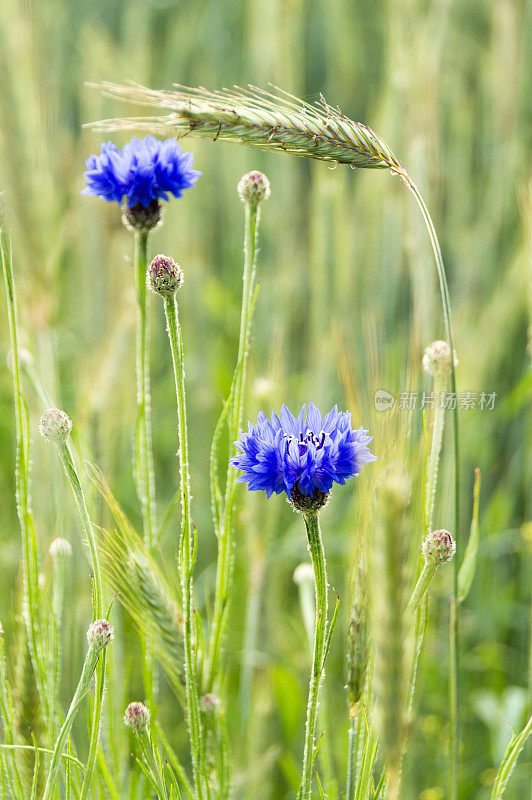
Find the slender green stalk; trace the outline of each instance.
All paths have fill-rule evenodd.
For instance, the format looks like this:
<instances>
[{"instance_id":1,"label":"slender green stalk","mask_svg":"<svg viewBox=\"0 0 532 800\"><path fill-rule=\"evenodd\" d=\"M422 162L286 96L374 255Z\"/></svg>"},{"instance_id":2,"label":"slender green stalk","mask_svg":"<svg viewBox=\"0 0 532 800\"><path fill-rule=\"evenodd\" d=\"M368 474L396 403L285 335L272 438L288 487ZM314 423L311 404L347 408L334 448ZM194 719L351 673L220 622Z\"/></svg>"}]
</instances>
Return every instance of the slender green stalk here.
<instances>
[{"instance_id":1,"label":"slender green stalk","mask_svg":"<svg viewBox=\"0 0 532 800\"><path fill-rule=\"evenodd\" d=\"M353 800L354 796L355 784L356 760L356 741L355 718L351 716L348 734L348 766L347 773L346 800Z\"/></svg>"},{"instance_id":2,"label":"slender green stalk","mask_svg":"<svg viewBox=\"0 0 532 800\"><path fill-rule=\"evenodd\" d=\"M134 470L137 492L142 511L144 543L151 555L156 540L157 530L155 496L155 476L153 462L152 431L151 426L151 403L149 357L149 308L147 295L146 276L148 261L148 232L136 230L134 234L134 274L137 308L136 366L137 392L137 422L135 464ZM142 667L143 679L147 701L155 717L156 711L156 685L152 651L147 642L142 641Z\"/></svg>"},{"instance_id":3,"label":"slender green stalk","mask_svg":"<svg viewBox=\"0 0 532 800\"><path fill-rule=\"evenodd\" d=\"M142 508L144 539L148 549L152 550L156 533L155 483L154 474L151 423L151 406L149 360L149 323L146 280L148 241L148 233L135 230L134 271L137 306L137 360L136 364L137 376L137 439L135 475L138 495Z\"/></svg>"},{"instance_id":4,"label":"slender green stalk","mask_svg":"<svg viewBox=\"0 0 532 800\"><path fill-rule=\"evenodd\" d=\"M449 706L451 729L451 761L450 784L450 800L457 800L458 794L459 762L459 631L458 585L460 538L460 468L458 403L456 402L453 409L454 482L454 506L455 518L454 533L456 544L456 553L453 569L453 587L450 603L450 659ZM454 349L450 302L447 281L440 246L432 220L424 201L416 185L405 172L401 177L406 186L411 190L421 211L431 242L437 268L446 334L451 354L451 391L457 399L457 387L454 360Z\"/></svg>"},{"instance_id":5,"label":"slender green stalk","mask_svg":"<svg viewBox=\"0 0 532 800\"><path fill-rule=\"evenodd\" d=\"M30 468L31 463L29 422L28 413L21 386L21 372L18 339L18 317L12 258L11 241L0 217L0 249L6 293L12 363L13 391L15 406L16 450L16 467L15 476L17 509L22 537L23 607L23 618L27 631L28 643L45 719L52 720L49 707L49 697L45 659L42 647L43 638L39 632L39 608L38 563L36 539L31 501Z\"/></svg>"},{"instance_id":6,"label":"slender green stalk","mask_svg":"<svg viewBox=\"0 0 532 800\"><path fill-rule=\"evenodd\" d=\"M308 546L314 571L316 607L314 649L307 708L305 739L301 785L298 794L298 800L310 800L311 794L312 772L314 757L314 744L316 724L318 709L318 698L324 665L325 643L327 628L327 584L326 565L318 514L314 513L304 516L307 534Z\"/></svg>"},{"instance_id":7,"label":"slender green stalk","mask_svg":"<svg viewBox=\"0 0 532 800\"><path fill-rule=\"evenodd\" d=\"M434 394L436 398L436 406L434 412L434 416L430 449L427 465L425 488L425 531L428 535L433 528L433 522L438 473L439 463L443 437L445 414L445 410L438 398L445 389L446 381L441 376L437 376L434 382Z\"/></svg>"},{"instance_id":8,"label":"slender green stalk","mask_svg":"<svg viewBox=\"0 0 532 800\"><path fill-rule=\"evenodd\" d=\"M168 796L164 779L160 768L160 764L155 754L155 750L151 735L143 731L138 737L141 748L148 765L153 780L156 786L160 800L167 800Z\"/></svg>"},{"instance_id":9,"label":"slender green stalk","mask_svg":"<svg viewBox=\"0 0 532 800\"><path fill-rule=\"evenodd\" d=\"M224 507L220 525L218 531L218 557L213 619L210 638L208 666L207 691L212 691L218 675L228 617L233 569L233 556L234 542L233 519L236 479L238 472L235 467L229 464L227 472ZM229 415L229 440L232 453L233 443L237 438L242 423L246 375L246 364L252 312L256 267L257 242L260 217L260 204L256 205L246 204L245 215L245 229L243 287L238 355L232 390L233 400Z\"/></svg>"},{"instance_id":10,"label":"slender green stalk","mask_svg":"<svg viewBox=\"0 0 532 800\"><path fill-rule=\"evenodd\" d=\"M182 503L182 520L179 547L179 568L181 580L183 602L183 634L187 712L190 736L192 761L195 788L198 800L202 800L205 795L204 789L205 773L203 761L202 733L197 684L195 670L195 654L192 642L196 638L194 629L193 588L192 574L194 563L194 555L192 549L191 522L191 504L189 470L183 346L175 295L164 299L164 304L173 363L177 400L179 444L180 479Z\"/></svg>"},{"instance_id":11,"label":"slender green stalk","mask_svg":"<svg viewBox=\"0 0 532 800\"><path fill-rule=\"evenodd\" d=\"M95 537L84 494L68 443L58 445L58 452L72 490L81 521L83 530L88 544L94 581L94 619L100 619L103 614L103 593L99 560Z\"/></svg>"},{"instance_id":12,"label":"slender green stalk","mask_svg":"<svg viewBox=\"0 0 532 800\"><path fill-rule=\"evenodd\" d=\"M68 443L63 443L58 450L64 469L71 486L89 548L94 580L94 619L100 619L103 614L103 593L99 560L94 534L86 503L84 494ZM92 780L96 762L104 695L105 661L105 653L104 653L96 670L96 684L91 729L89 752L81 791L80 800L86 800Z\"/></svg>"},{"instance_id":13,"label":"slender green stalk","mask_svg":"<svg viewBox=\"0 0 532 800\"><path fill-rule=\"evenodd\" d=\"M85 659L80 679L65 719L55 743L53 754L50 765L44 792L42 800L49 800L53 796L56 779L63 753L63 749L74 719L75 715L82 700L90 688L90 684L98 659L99 651L91 646L88 651Z\"/></svg>"},{"instance_id":14,"label":"slender green stalk","mask_svg":"<svg viewBox=\"0 0 532 800\"><path fill-rule=\"evenodd\" d=\"M425 562L407 607L407 613L410 619L413 616L417 609L427 590L430 583L436 572L438 565L433 563Z\"/></svg>"}]
</instances>

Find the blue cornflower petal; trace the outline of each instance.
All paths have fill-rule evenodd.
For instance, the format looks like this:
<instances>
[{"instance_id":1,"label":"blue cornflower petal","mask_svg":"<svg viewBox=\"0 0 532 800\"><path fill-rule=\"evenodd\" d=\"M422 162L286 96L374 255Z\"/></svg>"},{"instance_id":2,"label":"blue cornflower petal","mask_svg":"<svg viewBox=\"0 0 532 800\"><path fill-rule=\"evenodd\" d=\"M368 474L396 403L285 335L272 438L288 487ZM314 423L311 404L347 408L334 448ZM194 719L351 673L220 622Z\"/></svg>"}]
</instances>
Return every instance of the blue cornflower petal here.
<instances>
[{"instance_id":1,"label":"blue cornflower petal","mask_svg":"<svg viewBox=\"0 0 532 800\"><path fill-rule=\"evenodd\" d=\"M248 490L265 490L268 497L285 491L289 499L294 488L305 495L312 496L316 490L329 494L334 482L342 485L352 477L357 476L362 468L376 458L367 447L372 438L363 427L353 431L350 412L339 412L336 406L324 417L311 401L308 407L304 405L296 418L284 404L278 416L274 411L269 419L261 410L258 416L256 425L249 424L247 433L243 433L236 444L240 454L232 459L231 463L242 472L237 481L248 484Z\"/></svg>"},{"instance_id":2,"label":"blue cornflower petal","mask_svg":"<svg viewBox=\"0 0 532 800\"><path fill-rule=\"evenodd\" d=\"M148 207L153 200L169 200L171 195L177 198L182 196L184 190L193 187L202 173L192 168L193 157L191 153L185 154L175 138L160 141L149 135L142 139L135 137L120 150L112 142L102 143L100 155L92 155L86 161L87 170L84 174L86 185L81 193L87 195L95 195L109 202L121 202L126 197L128 207L132 208L137 205Z\"/></svg>"}]
</instances>

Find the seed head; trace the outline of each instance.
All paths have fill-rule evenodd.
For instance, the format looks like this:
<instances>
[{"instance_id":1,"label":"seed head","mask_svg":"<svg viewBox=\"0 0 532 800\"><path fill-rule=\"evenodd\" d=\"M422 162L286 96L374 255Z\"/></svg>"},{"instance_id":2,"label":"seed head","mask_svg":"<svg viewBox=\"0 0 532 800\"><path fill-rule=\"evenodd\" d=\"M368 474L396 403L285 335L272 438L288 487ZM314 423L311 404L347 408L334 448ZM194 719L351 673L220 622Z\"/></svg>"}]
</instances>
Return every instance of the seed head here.
<instances>
[{"instance_id":1,"label":"seed head","mask_svg":"<svg viewBox=\"0 0 532 800\"><path fill-rule=\"evenodd\" d=\"M102 619L92 622L87 632L87 639L90 647L99 652L105 648L114 638L114 631L109 621L105 619Z\"/></svg>"},{"instance_id":2,"label":"seed head","mask_svg":"<svg viewBox=\"0 0 532 800\"><path fill-rule=\"evenodd\" d=\"M141 702L136 701L130 703L125 710L124 719L124 724L133 730L137 735L147 731L150 721L150 713L148 708Z\"/></svg>"},{"instance_id":3,"label":"seed head","mask_svg":"<svg viewBox=\"0 0 532 800\"><path fill-rule=\"evenodd\" d=\"M39 430L44 439L53 443L59 446L65 444L72 429L72 422L66 413L59 409L52 408L45 411L40 420Z\"/></svg>"},{"instance_id":4,"label":"seed head","mask_svg":"<svg viewBox=\"0 0 532 800\"><path fill-rule=\"evenodd\" d=\"M171 257L161 254L153 258L147 272L147 283L149 288L155 293L165 297L170 297L179 289L182 284L184 279L184 275L179 265L175 263Z\"/></svg>"},{"instance_id":5,"label":"seed head","mask_svg":"<svg viewBox=\"0 0 532 800\"><path fill-rule=\"evenodd\" d=\"M425 349L422 362L424 371L434 377L447 375L451 369L451 353L449 345L446 341L438 340L433 342ZM454 357L454 365L457 366L458 362L455 352Z\"/></svg>"},{"instance_id":6,"label":"seed head","mask_svg":"<svg viewBox=\"0 0 532 800\"><path fill-rule=\"evenodd\" d=\"M72 556L72 548L70 544L66 539L58 537L52 541L49 548L49 552L54 562L65 560Z\"/></svg>"},{"instance_id":7,"label":"seed head","mask_svg":"<svg viewBox=\"0 0 532 800\"><path fill-rule=\"evenodd\" d=\"M436 565L442 564L452 559L456 551L456 544L452 536L448 531L441 529L429 533L423 542L422 551L426 562Z\"/></svg>"},{"instance_id":8,"label":"seed head","mask_svg":"<svg viewBox=\"0 0 532 800\"><path fill-rule=\"evenodd\" d=\"M262 172L255 170L243 175L238 184L238 192L242 202L255 208L263 201L267 200L271 193L269 180Z\"/></svg>"}]
</instances>

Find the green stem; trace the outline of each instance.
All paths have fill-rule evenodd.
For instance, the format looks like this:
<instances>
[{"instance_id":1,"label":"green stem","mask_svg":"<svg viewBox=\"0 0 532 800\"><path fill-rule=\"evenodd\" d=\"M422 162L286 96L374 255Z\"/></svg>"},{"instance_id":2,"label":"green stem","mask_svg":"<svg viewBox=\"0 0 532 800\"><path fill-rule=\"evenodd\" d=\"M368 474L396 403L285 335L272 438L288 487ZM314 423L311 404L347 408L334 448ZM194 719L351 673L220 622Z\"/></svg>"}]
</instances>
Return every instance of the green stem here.
<instances>
[{"instance_id":1,"label":"green stem","mask_svg":"<svg viewBox=\"0 0 532 800\"><path fill-rule=\"evenodd\" d=\"M356 739L355 718L351 717L349 730L348 733L348 768L347 773L346 800L353 800L355 787L356 757Z\"/></svg>"},{"instance_id":2,"label":"green stem","mask_svg":"<svg viewBox=\"0 0 532 800\"><path fill-rule=\"evenodd\" d=\"M91 679L97 663L98 655L94 648L90 647L84 662L81 676L69 709L56 741L50 765L44 792L42 800L49 800L52 796L63 752L64 746L72 725L74 717L81 701L89 689Z\"/></svg>"},{"instance_id":3,"label":"green stem","mask_svg":"<svg viewBox=\"0 0 532 800\"><path fill-rule=\"evenodd\" d=\"M135 231L134 269L137 306L137 409L138 413L137 426L136 477L138 496L142 507L144 540L150 552L153 548L156 524L155 489L151 424L151 407L149 361L149 326L146 278L147 267L148 233Z\"/></svg>"},{"instance_id":4,"label":"green stem","mask_svg":"<svg viewBox=\"0 0 532 800\"><path fill-rule=\"evenodd\" d=\"M144 542L149 552L153 552L156 534L155 480L153 458L151 419L151 404L149 358L149 324L146 276L148 263L148 232L134 231L134 275L137 309L136 368L137 392L137 420L135 466L135 479L138 498L141 504ZM153 658L150 646L141 632L142 656L143 661L142 668L146 699L154 717L157 710L155 701L156 691Z\"/></svg>"},{"instance_id":5,"label":"green stem","mask_svg":"<svg viewBox=\"0 0 532 800\"><path fill-rule=\"evenodd\" d=\"M150 736L145 731L139 735L139 742L152 776L157 788L160 800L167 800L168 795L167 794L166 787L163 776L161 772L157 758L155 756L154 747Z\"/></svg>"},{"instance_id":6,"label":"green stem","mask_svg":"<svg viewBox=\"0 0 532 800\"><path fill-rule=\"evenodd\" d=\"M425 562L413 592L407 608L407 615L411 618L415 613L427 590L430 583L436 572L438 565Z\"/></svg>"},{"instance_id":7,"label":"green stem","mask_svg":"<svg viewBox=\"0 0 532 800\"><path fill-rule=\"evenodd\" d=\"M64 443L58 447L58 452L73 493L75 501L80 517L83 530L88 544L94 580L94 594L95 600L94 619L100 619L103 614L103 594L100 567L95 537L84 494L73 459L71 450L68 444Z\"/></svg>"},{"instance_id":8,"label":"green stem","mask_svg":"<svg viewBox=\"0 0 532 800\"><path fill-rule=\"evenodd\" d=\"M211 630L208 665L207 691L212 691L218 675L228 617L230 596L232 581L234 540L233 517L237 470L230 464L227 471L225 495L222 519L218 535L218 555L213 620ZM238 355L233 382L232 393L233 397L229 420L229 443L231 456L233 451L233 444L237 437L242 423L246 376L246 365L251 322L256 266L257 243L260 218L260 206L251 206L246 203L245 220L243 287Z\"/></svg>"},{"instance_id":9,"label":"green stem","mask_svg":"<svg viewBox=\"0 0 532 800\"><path fill-rule=\"evenodd\" d=\"M460 479L459 428L458 402L456 402L453 409L454 488L455 538L457 551L453 563L453 586L450 604L450 661L449 704L451 731L450 800L458 800L459 757L459 648L458 634L459 619L457 599L458 595L458 584L460 533L460 509L459 505ZM435 259L439 281L445 328L451 354L451 391L457 399L457 387L454 360L454 349L450 302L447 281L440 248L434 225L423 199L415 184L405 172L401 177L414 196L422 214L430 239Z\"/></svg>"},{"instance_id":10,"label":"green stem","mask_svg":"<svg viewBox=\"0 0 532 800\"><path fill-rule=\"evenodd\" d=\"M439 463L443 437L445 413L444 407L437 399L445 389L445 379L437 377L434 383L434 393L436 400L429 457L427 467L427 475L425 485L425 525L427 534L431 532L433 528L433 522Z\"/></svg>"},{"instance_id":11,"label":"green stem","mask_svg":"<svg viewBox=\"0 0 532 800\"><path fill-rule=\"evenodd\" d=\"M84 493L77 473L69 446L66 443L57 448L66 474L72 489L89 549L94 579L94 620L100 619L103 615L103 593L99 560L95 538L85 499ZM91 783L96 763L98 748L98 743L104 696L105 654L103 654L96 670L96 684L91 729L89 753L80 796L80 800L86 800Z\"/></svg>"},{"instance_id":12,"label":"green stem","mask_svg":"<svg viewBox=\"0 0 532 800\"><path fill-rule=\"evenodd\" d=\"M192 593L192 574L194 563L191 541L191 506L185 390L185 378L182 337L178 317L176 297L164 299L165 312L172 356L177 400L179 444L180 479L182 503L182 520L179 547L179 567L181 580L183 603L183 628L187 713L190 736L194 782L198 800L204 798L204 782L205 770L203 762L202 733L197 684L195 670L195 654L192 643L194 636Z\"/></svg>"},{"instance_id":13,"label":"green stem","mask_svg":"<svg viewBox=\"0 0 532 800\"><path fill-rule=\"evenodd\" d=\"M315 625L314 650L308 697L305 738L301 786L298 793L298 800L310 800L314 754L314 743L318 705L319 692L324 666L324 650L327 626L327 586L326 565L318 514L314 513L304 516L307 533L308 547L314 571L316 608Z\"/></svg>"},{"instance_id":14,"label":"green stem","mask_svg":"<svg viewBox=\"0 0 532 800\"><path fill-rule=\"evenodd\" d=\"M17 510L22 536L22 563L24 599L23 614L32 662L45 715L51 726L53 721L50 711L46 661L42 646L42 636L39 630L39 609L38 566L36 539L31 501L30 470L31 461L29 423L27 408L22 392L18 339L18 316L12 258L11 242L0 218L0 249L6 293L12 363L13 391L15 407L16 453L15 479Z\"/></svg>"}]
</instances>

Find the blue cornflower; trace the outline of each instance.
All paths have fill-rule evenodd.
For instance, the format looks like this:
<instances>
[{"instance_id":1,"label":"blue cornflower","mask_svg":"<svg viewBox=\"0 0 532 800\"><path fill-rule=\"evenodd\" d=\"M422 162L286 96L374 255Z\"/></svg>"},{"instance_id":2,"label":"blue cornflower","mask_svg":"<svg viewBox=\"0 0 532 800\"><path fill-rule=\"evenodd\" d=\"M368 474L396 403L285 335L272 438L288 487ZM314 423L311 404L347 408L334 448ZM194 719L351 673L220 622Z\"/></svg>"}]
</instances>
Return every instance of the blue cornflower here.
<instances>
[{"instance_id":1,"label":"blue cornflower","mask_svg":"<svg viewBox=\"0 0 532 800\"><path fill-rule=\"evenodd\" d=\"M294 495L312 497L328 495L334 483L343 484L350 478L358 475L364 465L376 459L367 446L372 438L363 427L353 431L350 412L339 412L336 405L324 418L314 404L310 402L307 409L303 406L296 419L284 404L278 416L274 411L270 420L260 411L256 426L249 423L248 432L241 435L240 439L236 444L241 453L230 462L242 472L237 481L248 483L248 490L265 490L268 496L285 492L289 499L294 499Z\"/></svg>"},{"instance_id":2,"label":"blue cornflower","mask_svg":"<svg viewBox=\"0 0 532 800\"><path fill-rule=\"evenodd\" d=\"M192 188L202 173L192 168L193 156L191 152L185 154L175 138L160 141L149 135L142 140L135 137L120 150L113 142L102 143L100 155L91 155L86 161L87 170L84 174L86 185L81 194L95 195L109 202L115 201L120 204L125 197L128 209L139 205L146 208L154 201L163 200L168 201L170 194L177 198L181 197L185 189Z\"/></svg>"}]
</instances>

